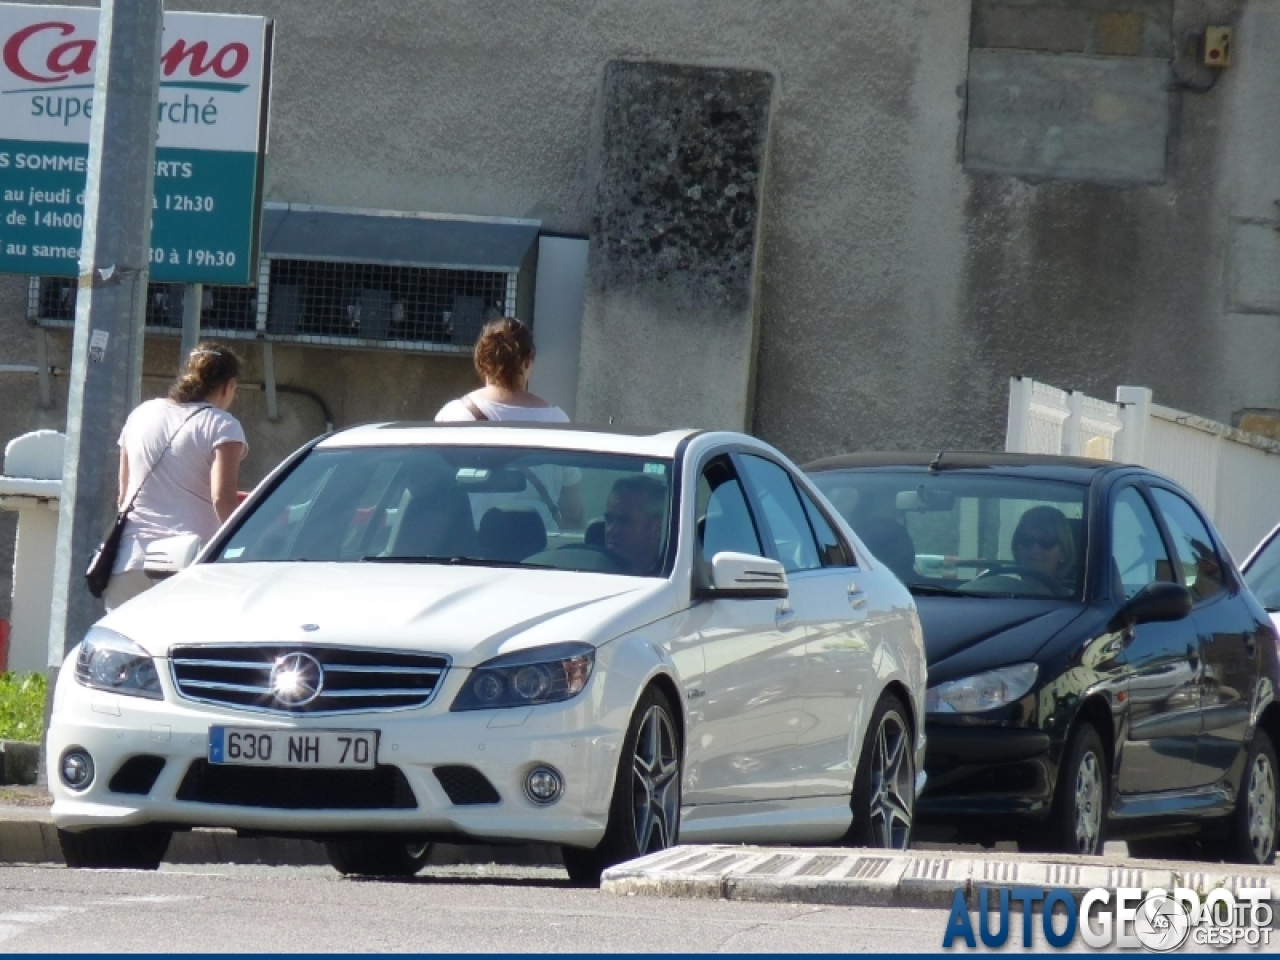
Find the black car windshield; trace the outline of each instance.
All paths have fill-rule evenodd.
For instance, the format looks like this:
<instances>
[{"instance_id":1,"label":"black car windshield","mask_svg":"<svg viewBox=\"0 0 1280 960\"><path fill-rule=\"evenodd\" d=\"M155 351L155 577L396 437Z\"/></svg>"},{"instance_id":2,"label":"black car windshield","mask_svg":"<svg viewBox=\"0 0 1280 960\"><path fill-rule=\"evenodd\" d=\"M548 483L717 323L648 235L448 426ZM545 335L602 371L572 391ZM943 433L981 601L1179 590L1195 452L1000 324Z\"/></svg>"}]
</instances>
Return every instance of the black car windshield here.
<instances>
[{"instance_id":1,"label":"black car windshield","mask_svg":"<svg viewBox=\"0 0 1280 960\"><path fill-rule=\"evenodd\" d=\"M1280 534L1271 538L1260 552L1254 557L1243 575L1248 587L1268 611L1280 611Z\"/></svg>"},{"instance_id":2,"label":"black car windshield","mask_svg":"<svg viewBox=\"0 0 1280 960\"><path fill-rule=\"evenodd\" d=\"M497 446L452 446L442 445L315 449L306 455L235 530L215 558L218 563L287 562L404 563L504 567L521 566L648 576L659 575L667 559L672 497L671 460L588 452Z\"/></svg>"},{"instance_id":3,"label":"black car windshield","mask_svg":"<svg viewBox=\"0 0 1280 960\"><path fill-rule=\"evenodd\" d=\"M1035 596L1079 599L1082 590L1086 537L1084 520L1085 488L1074 484L990 473L938 473L873 470L835 470L812 474L812 479L848 521L868 549L918 594L950 594L988 596Z\"/></svg>"}]
</instances>

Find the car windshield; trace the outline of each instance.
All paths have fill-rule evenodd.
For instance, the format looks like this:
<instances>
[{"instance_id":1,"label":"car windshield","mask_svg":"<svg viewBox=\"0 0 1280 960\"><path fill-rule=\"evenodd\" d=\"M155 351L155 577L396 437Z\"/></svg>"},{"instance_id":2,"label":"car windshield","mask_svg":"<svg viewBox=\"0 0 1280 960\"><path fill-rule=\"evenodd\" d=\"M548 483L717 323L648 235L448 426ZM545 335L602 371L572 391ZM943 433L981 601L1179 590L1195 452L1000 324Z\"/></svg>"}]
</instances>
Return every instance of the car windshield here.
<instances>
[{"instance_id":1,"label":"car windshield","mask_svg":"<svg viewBox=\"0 0 1280 960\"><path fill-rule=\"evenodd\" d=\"M865 471L846 470L814 473L812 479L842 514L869 550L917 594L949 594L991 596L1047 596L1078 599L1082 593L1083 561L1086 550L1084 518L1085 488L1073 484L992 474Z\"/></svg>"},{"instance_id":2,"label":"car windshield","mask_svg":"<svg viewBox=\"0 0 1280 960\"><path fill-rule=\"evenodd\" d=\"M529 567L653 576L665 568L672 501L670 460L587 452L501 446L457 446L444 445L313 449L246 517L218 552L215 563L283 562L406 563Z\"/></svg>"},{"instance_id":3,"label":"car windshield","mask_svg":"<svg viewBox=\"0 0 1280 960\"><path fill-rule=\"evenodd\" d=\"M1280 611L1280 534L1271 538L1265 546L1252 560L1248 567L1243 573L1246 584L1249 588L1268 611Z\"/></svg>"}]
</instances>

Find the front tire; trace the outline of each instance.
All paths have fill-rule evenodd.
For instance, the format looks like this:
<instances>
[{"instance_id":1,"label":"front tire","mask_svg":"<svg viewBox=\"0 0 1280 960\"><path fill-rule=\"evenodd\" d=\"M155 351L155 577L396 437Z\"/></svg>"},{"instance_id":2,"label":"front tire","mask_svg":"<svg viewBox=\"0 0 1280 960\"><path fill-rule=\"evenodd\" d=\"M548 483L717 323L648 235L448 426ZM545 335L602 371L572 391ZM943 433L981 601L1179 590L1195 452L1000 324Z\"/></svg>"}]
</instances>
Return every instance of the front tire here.
<instances>
[{"instance_id":1,"label":"front tire","mask_svg":"<svg viewBox=\"0 0 1280 960\"><path fill-rule=\"evenodd\" d=\"M431 843L407 841L404 837L386 836L372 836L367 838L326 841L324 845L329 864L339 872L348 876L387 877L410 877L416 875L426 864L430 855Z\"/></svg>"},{"instance_id":2,"label":"front tire","mask_svg":"<svg viewBox=\"0 0 1280 960\"><path fill-rule=\"evenodd\" d=\"M98 828L80 832L56 831L66 866L73 869L116 869L157 870L166 852L172 836L171 831L136 828Z\"/></svg>"},{"instance_id":3,"label":"front tire","mask_svg":"<svg viewBox=\"0 0 1280 960\"><path fill-rule=\"evenodd\" d=\"M598 886L602 872L610 866L674 846L678 839L683 759L674 711L665 695L655 687L649 687L641 698L629 725L617 771L606 833L600 844L592 849L562 847L562 856L571 880L576 886Z\"/></svg>"},{"instance_id":4,"label":"front tire","mask_svg":"<svg viewBox=\"0 0 1280 960\"><path fill-rule=\"evenodd\" d=\"M1228 856L1234 861L1247 864L1266 865L1273 863L1276 857L1278 812L1277 807L1277 761L1275 748L1268 733L1261 729L1256 729L1250 748L1235 809L1231 819L1231 831L1228 843Z\"/></svg>"},{"instance_id":5,"label":"front tire","mask_svg":"<svg viewBox=\"0 0 1280 960\"><path fill-rule=\"evenodd\" d=\"M1052 851L1092 856L1100 854L1103 850L1106 822L1109 770L1101 737L1090 723L1084 723L1078 729L1071 740L1059 773L1056 796L1049 824L1050 843Z\"/></svg>"},{"instance_id":6,"label":"front tire","mask_svg":"<svg viewBox=\"0 0 1280 960\"><path fill-rule=\"evenodd\" d=\"M896 694L884 693L878 702L865 734L851 797L853 820L845 841L853 845L887 849L906 850L910 844L915 794L915 774L913 741L907 711Z\"/></svg>"}]
</instances>

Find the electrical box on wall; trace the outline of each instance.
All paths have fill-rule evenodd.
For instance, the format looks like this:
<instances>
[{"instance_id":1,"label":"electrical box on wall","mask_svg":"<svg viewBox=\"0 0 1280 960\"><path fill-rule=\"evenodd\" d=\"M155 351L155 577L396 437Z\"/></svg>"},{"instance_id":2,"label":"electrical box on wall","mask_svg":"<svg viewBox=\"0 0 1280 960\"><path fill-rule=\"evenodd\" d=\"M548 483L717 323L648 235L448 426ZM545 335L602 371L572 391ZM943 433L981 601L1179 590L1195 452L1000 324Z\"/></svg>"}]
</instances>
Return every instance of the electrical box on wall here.
<instances>
[{"instance_id":1,"label":"electrical box on wall","mask_svg":"<svg viewBox=\"0 0 1280 960\"><path fill-rule=\"evenodd\" d=\"M1207 27L1205 31L1204 50L1204 62L1206 66L1215 67L1226 67L1230 65L1232 31L1230 27Z\"/></svg>"}]
</instances>

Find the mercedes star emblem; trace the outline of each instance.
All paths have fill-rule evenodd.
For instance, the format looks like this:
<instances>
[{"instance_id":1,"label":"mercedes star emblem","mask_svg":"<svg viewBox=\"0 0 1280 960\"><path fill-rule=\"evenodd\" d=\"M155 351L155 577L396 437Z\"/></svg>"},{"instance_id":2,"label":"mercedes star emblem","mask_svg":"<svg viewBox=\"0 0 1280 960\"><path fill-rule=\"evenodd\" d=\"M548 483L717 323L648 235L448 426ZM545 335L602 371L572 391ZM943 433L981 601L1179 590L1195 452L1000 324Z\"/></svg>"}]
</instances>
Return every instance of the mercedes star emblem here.
<instances>
[{"instance_id":1,"label":"mercedes star emblem","mask_svg":"<svg viewBox=\"0 0 1280 960\"><path fill-rule=\"evenodd\" d=\"M288 707L299 707L310 703L316 699L322 691L324 678L322 665L307 653L295 652L277 658L270 676L270 687L275 700Z\"/></svg>"}]
</instances>

